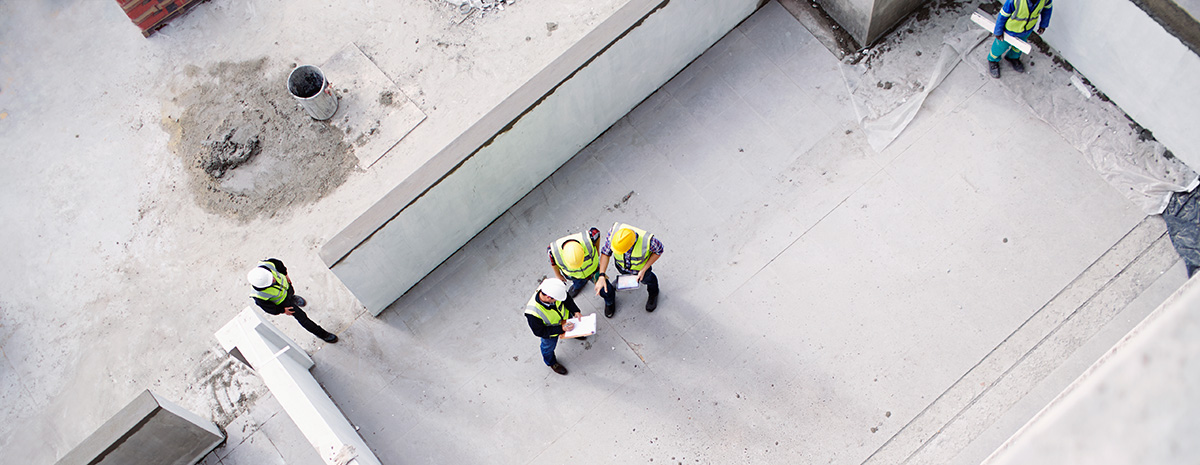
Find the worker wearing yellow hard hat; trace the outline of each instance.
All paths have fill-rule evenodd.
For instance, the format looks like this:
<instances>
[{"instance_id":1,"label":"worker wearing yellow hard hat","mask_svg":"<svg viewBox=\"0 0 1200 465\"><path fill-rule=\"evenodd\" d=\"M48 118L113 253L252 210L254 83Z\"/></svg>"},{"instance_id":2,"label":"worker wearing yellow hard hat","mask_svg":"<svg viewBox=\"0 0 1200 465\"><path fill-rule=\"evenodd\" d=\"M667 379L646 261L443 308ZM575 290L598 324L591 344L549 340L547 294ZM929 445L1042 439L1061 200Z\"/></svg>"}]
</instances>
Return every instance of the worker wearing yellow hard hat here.
<instances>
[{"instance_id":1,"label":"worker wearing yellow hard hat","mask_svg":"<svg viewBox=\"0 0 1200 465\"><path fill-rule=\"evenodd\" d=\"M621 275L637 275L637 280L646 286L648 293L648 299L645 306L646 311L652 312L656 309L659 286L657 277L650 269L663 253L663 244L653 235L639 228L618 222L610 229L607 240L600 250L599 273L595 288L598 295L608 294L613 297L605 299L605 316L611 318L615 312L615 295L614 290L605 273L610 258Z\"/></svg>"},{"instance_id":2,"label":"worker wearing yellow hard hat","mask_svg":"<svg viewBox=\"0 0 1200 465\"><path fill-rule=\"evenodd\" d=\"M547 251L551 265L556 277L562 281L571 283L568 292L571 297L575 297L589 280L596 279L599 261L598 256L600 231L596 228L590 228L586 235L582 232L559 238L548 246Z\"/></svg>"}]
</instances>

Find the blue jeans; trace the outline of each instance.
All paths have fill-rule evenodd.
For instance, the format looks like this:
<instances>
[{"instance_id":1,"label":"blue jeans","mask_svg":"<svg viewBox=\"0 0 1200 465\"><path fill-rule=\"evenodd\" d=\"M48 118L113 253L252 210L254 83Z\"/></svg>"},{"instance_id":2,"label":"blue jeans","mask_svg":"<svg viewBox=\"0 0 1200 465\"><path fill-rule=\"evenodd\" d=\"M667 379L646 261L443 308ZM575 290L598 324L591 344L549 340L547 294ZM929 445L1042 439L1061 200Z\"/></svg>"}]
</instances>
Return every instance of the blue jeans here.
<instances>
[{"instance_id":1,"label":"blue jeans","mask_svg":"<svg viewBox=\"0 0 1200 465\"><path fill-rule=\"evenodd\" d=\"M551 338L542 338L540 347L544 362L548 366L552 366L557 363L554 351L558 342L558 337L553 337Z\"/></svg>"}]
</instances>

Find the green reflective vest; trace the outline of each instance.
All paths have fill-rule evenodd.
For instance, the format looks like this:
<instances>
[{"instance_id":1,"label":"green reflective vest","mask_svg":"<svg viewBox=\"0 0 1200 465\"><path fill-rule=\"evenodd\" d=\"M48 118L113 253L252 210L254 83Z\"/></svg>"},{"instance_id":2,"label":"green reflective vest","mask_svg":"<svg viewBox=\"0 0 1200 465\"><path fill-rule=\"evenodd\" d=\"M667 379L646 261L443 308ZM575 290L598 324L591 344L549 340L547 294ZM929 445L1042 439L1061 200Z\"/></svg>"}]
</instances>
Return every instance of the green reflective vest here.
<instances>
[{"instance_id":1,"label":"green reflective vest","mask_svg":"<svg viewBox=\"0 0 1200 465\"><path fill-rule=\"evenodd\" d=\"M551 252L555 262L563 274L568 277L575 279L589 279L597 272L599 263L597 254L594 246L591 240L582 233L577 233L559 239L552 244ZM572 240L579 242L584 248L585 252L585 256L584 260L578 268L573 269L566 266L562 256L562 249L565 243Z\"/></svg>"},{"instance_id":2,"label":"green reflective vest","mask_svg":"<svg viewBox=\"0 0 1200 465\"><path fill-rule=\"evenodd\" d=\"M1020 34L1033 29L1037 26L1040 14L1044 7L1047 0L1038 0L1034 8L1030 10L1028 0L1014 0L1014 11L1005 24L1005 29L1010 32Z\"/></svg>"},{"instance_id":3,"label":"green reflective vest","mask_svg":"<svg viewBox=\"0 0 1200 465\"><path fill-rule=\"evenodd\" d=\"M613 250L612 258L619 267L628 271L637 272L642 271L651 254L649 248L653 235L641 229L617 222L614 225L609 233L610 242L615 233L622 228L627 228L635 232L636 236L636 240L634 244L627 254Z\"/></svg>"},{"instance_id":4,"label":"green reflective vest","mask_svg":"<svg viewBox=\"0 0 1200 465\"><path fill-rule=\"evenodd\" d=\"M555 301L553 309L546 309L537 299L539 294L535 293L526 306L524 314L533 315L541 319L543 323L549 326L557 326L570 317L563 301Z\"/></svg>"},{"instance_id":5,"label":"green reflective vest","mask_svg":"<svg viewBox=\"0 0 1200 465\"><path fill-rule=\"evenodd\" d=\"M282 304L286 297L290 286L286 277L277 271L276 267L270 262L266 261L262 261L256 266L264 268L272 273L274 282L271 286L260 290L254 289L250 296L257 299L265 300L277 305Z\"/></svg>"}]
</instances>

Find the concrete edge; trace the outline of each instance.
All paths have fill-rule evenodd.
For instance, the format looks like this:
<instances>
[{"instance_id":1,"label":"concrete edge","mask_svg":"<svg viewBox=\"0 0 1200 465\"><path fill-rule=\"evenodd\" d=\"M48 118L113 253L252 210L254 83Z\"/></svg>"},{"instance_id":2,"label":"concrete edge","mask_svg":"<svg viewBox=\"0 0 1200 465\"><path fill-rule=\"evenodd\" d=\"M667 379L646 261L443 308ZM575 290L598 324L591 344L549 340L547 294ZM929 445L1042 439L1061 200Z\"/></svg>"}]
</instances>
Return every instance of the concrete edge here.
<instances>
[{"instance_id":1,"label":"concrete edge","mask_svg":"<svg viewBox=\"0 0 1200 465\"><path fill-rule=\"evenodd\" d=\"M656 11L668 4L671 0L632 0L544 68L395 187L321 247L318 254L326 265L332 268L380 229L479 151L509 129L524 115L534 108L564 82Z\"/></svg>"},{"instance_id":2,"label":"concrete edge","mask_svg":"<svg viewBox=\"0 0 1200 465\"><path fill-rule=\"evenodd\" d=\"M57 461L55 465L88 465L97 462L135 433L152 418L157 411L161 408L153 394L149 390L145 390L128 404L117 412L80 443Z\"/></svg>"},{"instance_id":3,"label":"concrete edge","mask_svg":"<svg viewBox=\"0 0 1200 465\"><path fill-rule=\"evenodd\" d=\"M776 0L808 30L823 45L839 60L848 55L856 53L861 47L855 39L819 6L813 6L808 0Z\"/></svg>"},{"instance_id":4,"label":"concrete edge","mask_svg":"<svg viewBox=\"0 0 1200 465\"><path fill-rule=\"evenodd\" d=\"M1007 440L982 462L982 465L991 464L1002 458L1005 453L1028 435L1032 434L1032 430L1052 413L1078 395L1095 379L1112 363L1116 363L1122 355L1146 333L1152 333L1159 321L1165 318L1168 313L1180 313L1196 308L1196 304L1200 302L1200 278L1193 277L1186 282L1160 305L1087 369Z\"/></svg>"},{"instance_id":5,"label":"concrete edge","mask_svg":"<svg viewBox=\"0 0 1200 465\"><path fill-rule=\"evenodd\" d=\"M1181 41L1191 52L1200 56L1200 22L1186 11L1171 0L1129 0L1135 5L1148 14L1153 20L1159 24L1169 33Z\"/></svg>"}]
</instances>

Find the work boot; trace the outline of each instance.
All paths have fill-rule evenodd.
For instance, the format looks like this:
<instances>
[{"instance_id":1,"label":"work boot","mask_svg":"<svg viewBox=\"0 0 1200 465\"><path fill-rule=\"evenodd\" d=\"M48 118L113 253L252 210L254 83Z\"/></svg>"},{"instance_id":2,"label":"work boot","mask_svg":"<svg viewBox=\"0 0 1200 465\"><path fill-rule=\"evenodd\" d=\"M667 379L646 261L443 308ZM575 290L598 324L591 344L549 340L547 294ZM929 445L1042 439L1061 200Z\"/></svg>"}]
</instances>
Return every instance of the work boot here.
<instances>
[{"instance_id":1,"label":"work boot","mask_svg":"<svg viewBox=\"0 0 1200 465\"><path fill-rule=\"evenodd\" d=\"M556 363L551 366L552 370L557 373L561 375L566 375L568 374L568 370L562 365L561 364L556 362Z\"/></svg>"},{"instance_id":2,"label":"work boot","mask_svg":"<svg viewBox=\"0 0 1200 465\"><path fill-rule=\"evenodd\" d=\"M647 312L653 312L656 308L657 304L658 292L652 292L654 293L649 293L647 302L645 308Z\"/></svg>"},{"instance_id":3,"label":"work boot","mask_svg":"<svg viewBox=\"0 0 1200 465\"><path fill-rule=\"evenodd\" d=\"M323 340L328 343L335 343L339 340L338 337L334 334L331 333L326 336L321 338Z\"/></svg>"},{"instance_id":4,"label":"work boot","mask_svg":"<svg viewBox=\"0 0 1200 465\"><path fill-rule=\"evenodd\" d=\"M1019 58L1016 59L1012 58L1005 58L1010 64L1015 72L1020 73L1024 73L1025 69Z\"/></svg>"},{"instance_id":5,"label":"work boot","mask_svg":"<svg viewBox=\"0 0 1200 465\"><path fill-rule=\"evenodd\" d=\"M997 79L1001 77L1000 70L1000 66L999 62L988 61L989 72L992 77Z\"/></svg>"},{"instance_id":6,"label":"work boot","mask_svg":"<svg viewBox=\"0 0 1200 465\"><path fill-rule=\"evenodd\" d=\"M615 313L615 302L611 304L609 303L605 303L604 314L607 318L612 318Z\"/></svg>"},{"instance_id":7,"label":"work boot","mask_svg":"<svg viewBox=\"0 0 1200 465\"><path fill-rule=\"evenodd\" d=\"M306 306L306 300L302 297L298 295L294 295L293 298L295 305L302 308Z\"/></svg>"}]
</instances>

